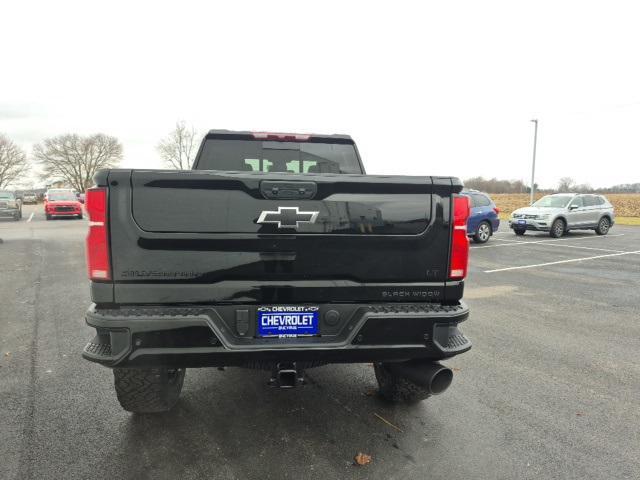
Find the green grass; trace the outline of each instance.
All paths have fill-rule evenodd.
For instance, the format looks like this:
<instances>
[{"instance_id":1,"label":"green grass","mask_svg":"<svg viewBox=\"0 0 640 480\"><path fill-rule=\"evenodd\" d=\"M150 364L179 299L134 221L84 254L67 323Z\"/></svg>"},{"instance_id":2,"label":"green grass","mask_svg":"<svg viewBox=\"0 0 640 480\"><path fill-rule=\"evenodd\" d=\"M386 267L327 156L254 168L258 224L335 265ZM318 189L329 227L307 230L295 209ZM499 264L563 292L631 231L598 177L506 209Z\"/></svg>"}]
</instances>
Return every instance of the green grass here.
<instances>
[{"instance_id":1,"label":"green grass","mask_svg":"<svg viewBox=\"0 0 640 480\"><path fill-rule=\"evenodd\" d=\"M640 226L640 217L618 217L618 215L615 219L615 223L619 225L625 225Z\"/></svg>"}]
</instances>

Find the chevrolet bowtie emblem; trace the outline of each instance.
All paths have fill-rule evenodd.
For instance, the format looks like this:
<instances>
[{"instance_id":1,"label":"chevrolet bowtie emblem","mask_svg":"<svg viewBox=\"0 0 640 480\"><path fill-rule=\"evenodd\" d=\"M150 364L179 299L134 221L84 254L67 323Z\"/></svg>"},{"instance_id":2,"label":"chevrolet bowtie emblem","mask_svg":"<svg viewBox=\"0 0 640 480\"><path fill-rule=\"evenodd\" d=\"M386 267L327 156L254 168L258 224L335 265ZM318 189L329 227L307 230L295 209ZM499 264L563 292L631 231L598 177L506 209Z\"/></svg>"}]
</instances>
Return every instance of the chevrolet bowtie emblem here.
<instances>
[{"instance_id":1,"label":"chevrolet bowtie emblem","mask_svg":"<svg viewBox=\"0 0 640 480\"><path fill-rule=\"evenodd\" d=\"M318 211L300 211L298 207L285 207L279 206L277 211L262 211L256 223L263 224L272 223L277 225L278 228L292 228L297 229L300 223L315 223L316 220L319 213Z\"/></svg>"}]
</instances>

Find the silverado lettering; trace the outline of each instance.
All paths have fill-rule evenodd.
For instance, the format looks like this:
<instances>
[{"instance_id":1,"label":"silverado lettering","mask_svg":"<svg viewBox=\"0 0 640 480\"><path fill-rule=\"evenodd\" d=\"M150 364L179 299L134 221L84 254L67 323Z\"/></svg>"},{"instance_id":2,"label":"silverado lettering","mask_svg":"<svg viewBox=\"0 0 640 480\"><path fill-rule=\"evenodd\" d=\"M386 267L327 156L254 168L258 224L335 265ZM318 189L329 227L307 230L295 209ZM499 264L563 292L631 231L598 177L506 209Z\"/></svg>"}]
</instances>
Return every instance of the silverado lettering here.
<instances>
[{"instance_id":1,"label":"silverado lettering","mask_svg":"<svg viewBox=\"0 0 640 480\"><path fill-rule=\"evenodd\" d=\"M123 278L132 277L185 277L192 278L197 277L201 274L193 271L183 272L185 271L172 271L150 270L144 270L140 271L136 270L124 270L121 274Z\"/></svg>"}]
</instances>

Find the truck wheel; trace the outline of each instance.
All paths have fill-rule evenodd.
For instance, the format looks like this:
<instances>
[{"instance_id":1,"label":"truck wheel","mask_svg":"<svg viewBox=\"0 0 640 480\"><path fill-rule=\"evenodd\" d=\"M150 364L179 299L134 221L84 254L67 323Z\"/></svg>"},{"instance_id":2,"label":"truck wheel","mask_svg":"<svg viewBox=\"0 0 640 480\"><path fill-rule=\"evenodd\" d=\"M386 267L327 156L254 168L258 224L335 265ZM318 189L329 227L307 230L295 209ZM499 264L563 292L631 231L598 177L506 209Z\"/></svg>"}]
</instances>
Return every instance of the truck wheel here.
<instances>
[{"instance_id":1,"label":"truck wheel","mask_svg":"<svg viewBox=\"0 0 640 480\"><path fill-rule=\"evenodd\" d=\"M403 377L398 376L393 373L382 363L374 363L374 370L379 388L379 393L385 400L395 403L407 403L412 404L427 399L430 395L427 389Z\"/></svg>"},{"instance_id":2,"label":"truck wheel","mask_svg":"<svg viewBox=\"0 0 640 480\"><path fill-rule=\"evenodd\" d=\"M611 223L608 217L605 217L601 218L596 229L595 230L598 235L606 235L608 232L610 228Z\"/></svg>"},{"instance_id":3,"label":"truck wheel","mask_svg":"<svg viewBox=\"0 0 640 480\"><path fill-rule=\"evenodd\" d=\"M114 383L118 401L125 410L137 413L152 413L165 412L171 409L177 402L182 388L186 369L169 369L165 368L147 369L136 369L114 368Z\"/></svg>"},{"instance_id":4,"label":"truck wheel","mask_svg":"<svg viewBox=\"0 0 640 480\"><path fill-rule=\"evenodd\" d=\"M564 220L563 220L559 218L554 221L550 229L549 233L551 237L556 238L562 237L564 235L566 226Z\"/></svg>"},{"instance_id":5,"label":"truck wheel","mask_svg":"<svg viewBox=\"0 0 640 480\"><path fill-rule=\"evenodd\" d=\"M489 239L491 235L491 227L488 222L483 221L479 224L475 234L473 235L474 242L479 243L486 243Z\"/></svg>"}]
</instances>

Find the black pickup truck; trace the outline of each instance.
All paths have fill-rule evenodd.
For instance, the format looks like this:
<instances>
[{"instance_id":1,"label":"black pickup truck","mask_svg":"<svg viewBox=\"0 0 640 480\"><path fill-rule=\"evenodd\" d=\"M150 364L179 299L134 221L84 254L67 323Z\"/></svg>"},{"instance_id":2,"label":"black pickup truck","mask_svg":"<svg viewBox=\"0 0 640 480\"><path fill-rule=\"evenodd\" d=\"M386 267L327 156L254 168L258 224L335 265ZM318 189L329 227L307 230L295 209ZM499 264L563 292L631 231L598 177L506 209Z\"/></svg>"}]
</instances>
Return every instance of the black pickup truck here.
<instances>
[{"instance_id":1,"label":"black pickup truck","mask_svg":"<svg viewBox=\"0 0 640 480\"><path fill-rule=\"evenodd\" d=\"M458 178L446 177L366 175L354 142L349 136L260 133L213 130L205 135L191 171L110 169L98 172L85 200L90 219L87 241L87 259L92 301L85 318L97 335L82 351L85 359L113 368L117 396L123 408L135 412L165 412L177 402L187 368L234 366L267 370L273 386L292 387L304 383L304 370L332 363L372 362L382 397L392 401L415 402L444 391L452 381L452 371L436 362L469 350L472 344L457 327L470 314L462 299L468 259L466 227L469 205Z\"/></svg>"}]
</instances>

